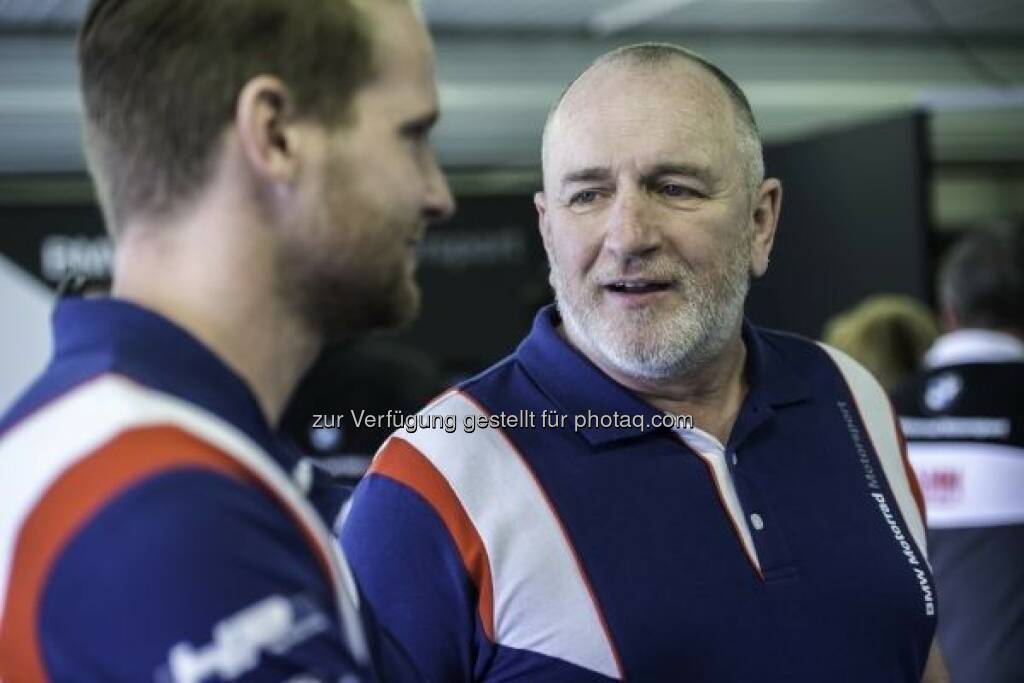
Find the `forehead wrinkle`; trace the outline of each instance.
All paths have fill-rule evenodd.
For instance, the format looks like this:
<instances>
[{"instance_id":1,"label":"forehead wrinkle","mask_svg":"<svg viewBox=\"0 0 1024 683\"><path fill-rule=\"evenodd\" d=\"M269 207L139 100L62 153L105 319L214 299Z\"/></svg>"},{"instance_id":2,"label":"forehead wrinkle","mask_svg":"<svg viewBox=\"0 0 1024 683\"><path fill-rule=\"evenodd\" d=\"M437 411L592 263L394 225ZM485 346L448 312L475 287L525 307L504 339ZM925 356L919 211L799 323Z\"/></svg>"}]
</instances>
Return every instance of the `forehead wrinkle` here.
<instances>
[{"instance_id":1,"label":"forehead wrinkle","mask_svg":"<svg viewBox=\"0 0 1024 683\"><path fill-rule=\"evenodd\" d=\"M737 114L725 88L697 65L681 61L654 65L640 65L628 63L598 64L582 75L568 90L552 114L545 129L542 159L546 184L557 171L552 165L583 150L605 157L577 159L580 166L615 165L614 152L629 155L633 147L629 139L636 139L636 148L647 147L658 161L687 161L714 171L716 157L722 168L710 175L722 177L734 146L739 155L738 145L732 144L733 128L730 122ZM615 140L607 144L592 138L604 132ZM662 142L651 138L656 132L662 137ZM630 163L647 161L630 158Z\"/></svg>"},{"instance_id":2,"label":"forehead wrinkle","mask_svg":"<svg viewBox=\"0 0 1024 683\"><path fill-rule=\"evenodd\" d=\"M600 181L610 179L612 175L611 169L603 166L589 166L570 171L562 175L562 185L584 182Z\"/></svg>"},{"instance_id":3,"label":"forehead wrinkle","mask_svg":"<svg viewBox=\"0 0 1024 683\"><path fill-rule=\"evenodd\" d=\"M592 179L599 168L607 175L619 175L626 171L638 176L674 173L681 173L709 178L718 175L715 168L718 155L715 144L692 123L666 126L648 118L630 116L625 126L612 125L608 131L603 124L568 126L549 149L548 168L552 180L564 180L590 170L585 179ZM606 143L610 137L615 140Z\"/></svg>"}]
</instances>

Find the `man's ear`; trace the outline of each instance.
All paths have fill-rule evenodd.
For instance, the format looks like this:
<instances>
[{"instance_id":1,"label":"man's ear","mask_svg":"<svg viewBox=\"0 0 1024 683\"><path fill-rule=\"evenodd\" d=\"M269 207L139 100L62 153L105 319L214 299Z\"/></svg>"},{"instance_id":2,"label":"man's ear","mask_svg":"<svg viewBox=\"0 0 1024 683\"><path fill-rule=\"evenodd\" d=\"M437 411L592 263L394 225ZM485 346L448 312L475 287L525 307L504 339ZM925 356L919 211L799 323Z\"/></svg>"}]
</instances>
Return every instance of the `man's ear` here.
<instances>
[{"instance_id":1,"label":"man's ear","mask_svg":"<svg viewBox=\"0 0 1024 683\"><path fill-rule=\"evenodd\" d=\"M250 79L242 89L238 98L235 117L235 126L245 158L254 174L268 181L278 183L292 183L299 173L298 142L298 132L293 120L294 104L291 90L279 79L273 76L261 75Z\"/></svg>"},{"instance_id":2,"label":"man's ear","mask_svg":"<svg viewBox=\"0 0 1024 683\"><path fill-rule=\"evenodd\" d=\"M750 217L752 233L750 271L751 277L758 278L764 275L767 269L781 210L782 196L782 186L780 180L773 178L768 178L761 183L753 198Z\"/></svg>"},{"instance_id":3,"label":"man's ear","mask_svg":"<svg viewBox=\"0 0 1024 683\"><path fill-rule=\"evenodd\" d=\"M548 276L549 284L554 292L555 289L554 270L549 266L553 261L550 237L550 227L547 198L543 190L534 193L534 203L538 216L538 226L549 267Z\"/></svg>"},{"instance_id":4,"label":"man's ear","mask_svg":"<svg viewBox=\"0 0 1024 683\"><path fill-rule=\"evenodd\" d=\"M550 226L548 220L547 198L543 190L535 192L534 201L538 216L538 227L546 251L548 251L549 242Z\"/></svg>"}]
</instances>

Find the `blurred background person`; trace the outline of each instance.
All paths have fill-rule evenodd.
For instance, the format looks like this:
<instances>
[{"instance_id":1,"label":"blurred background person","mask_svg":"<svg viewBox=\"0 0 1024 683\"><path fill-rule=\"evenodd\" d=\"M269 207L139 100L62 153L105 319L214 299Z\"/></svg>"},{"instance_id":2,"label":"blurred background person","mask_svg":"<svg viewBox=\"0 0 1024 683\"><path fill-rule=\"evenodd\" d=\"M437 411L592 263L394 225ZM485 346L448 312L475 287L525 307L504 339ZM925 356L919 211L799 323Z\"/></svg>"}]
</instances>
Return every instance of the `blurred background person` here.
<instances>
[{"instance_id":1,"label":"blurred background person","mask_svg":"<svg viewBox=\"0 0 1024 683\"><path fill-rule=\"evenodd\" d=\"M923 357L939 333L935 317L925 305L911 297L894 295L878 295L867 298L853 308L843 312L827 321L821 340L845 352L869 370L887 391L891 392L920 369Z\"/></svg>"},{"instance_id":2,"label":"blurred background person","mask_svg":"<svg viewBox=\"0 0 1024 683\"><path fill-rule=\"evenodd\" d=\"M1024 681L1024 232L1019 225L974 233L955 245L941 267L938 288L945 331L924 357L927 368L894 395L909 445L909 456L927 500L930 556L939 596L939 636L954 683L1012 683Z\"/></svg>"}]
</instances>

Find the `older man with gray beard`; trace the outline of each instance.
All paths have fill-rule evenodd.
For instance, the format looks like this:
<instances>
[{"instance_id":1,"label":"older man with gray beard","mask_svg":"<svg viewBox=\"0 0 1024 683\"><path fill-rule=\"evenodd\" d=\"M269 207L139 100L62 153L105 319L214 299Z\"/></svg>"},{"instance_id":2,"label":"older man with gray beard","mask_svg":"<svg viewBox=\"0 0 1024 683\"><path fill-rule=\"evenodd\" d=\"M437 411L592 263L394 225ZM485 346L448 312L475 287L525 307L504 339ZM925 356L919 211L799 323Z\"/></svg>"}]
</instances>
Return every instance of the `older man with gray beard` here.
<instances>
[{"instance_id":1,"label":"older man with gray beard","mask_svg":"<svg viewBox=\"0 0 1024 683\"><path fill-rule=\"evenodd\" d=\"M749 280L765 274L781 206L781 183L765 177L755 117L739 87L715 65L679 47L647 43L605 54L573 82L553 109L543 136L544 188L535 199L558 306L541 309L531 332L512 356L432 402L423 413L458 417L461 430L398 430L383 447L356 495L341 538L368 601L388 631L406 646L426 676L439 681L686 681L728 682L919 681L933 653L929 676L944 677L932 646L936 612L919 499L905 463L901 439L884 393L863 368L833 349L752 325L742 317Z\"/></svg>"}]
</instances>

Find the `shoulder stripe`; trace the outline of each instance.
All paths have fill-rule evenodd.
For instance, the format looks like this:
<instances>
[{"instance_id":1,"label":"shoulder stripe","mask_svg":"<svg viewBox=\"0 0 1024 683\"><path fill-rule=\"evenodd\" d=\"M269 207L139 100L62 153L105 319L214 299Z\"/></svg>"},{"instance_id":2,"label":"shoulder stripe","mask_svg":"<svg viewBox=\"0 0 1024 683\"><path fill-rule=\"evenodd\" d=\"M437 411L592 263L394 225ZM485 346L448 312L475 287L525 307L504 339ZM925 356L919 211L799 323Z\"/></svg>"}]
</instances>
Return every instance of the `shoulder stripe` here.
<instances>
[{"instance_id":1,"label":"shoulder stripe","mask_svg":"<svg viewBox=\"0 0 1024 683\"><path fill-rule=\"evenodd\" d=\"M925 527L928 525L928 508L920 482L910 462L907 439L902 429L900 421L890 397L886 394L893 422L893 426L898 438L900 454L904 472L917 510Z\"/></svg>"},{"instance_id":2,"label":"shoulder stripe","mask_svg":"<svg viewBox=\"0 0 1024 683\"><path fill-rule=\"evenodd\" d=\"M4 495L0 497L0 614L4 609L15 546L25 520L48 493L48 489L67 470L126 431L149 427L176 426L231 458L279 502L299 526L328 574L336 600L343 635L354 659L362 665L370 659L358 609L358 596L349 566L316 511L291 480L260 446L231 424L183 400L140 385L119 375L104 375L78 386L15 426L0 441L0 477Z\"/></svg>"},{"instance_id":3,"label":"shoulder stripe","mask_svg":"<svg viewBox=\"0 0 1024 683\"><path fill-rule=\"evenodd\" d=\"M846 354L830 346L818 343L837 367L849 389L881 465L890 489L916 543L927 558L927 551L923 500L914 474L907 459L904 441L893 408L885 391L869 372Z\"/></svg>"},{"instance_id":4,"label":"shoulder stripe","mask_svg":"<svg viewBox=\"0 0 1024 683\"><path fill-rule=\"evenodd\" d=\"M71 537L101 508L119 493L144 479L181 467L199 467L242 480L253 479L240 464L207 444L174 427L150 427L122 433L92 455L78 461L60 474L40 503L33 508L22 525L15 548L15 559L8 584L8 595L0 625L0 673L6 680L47 681L39 635L38 610L52 565Z\"/></svg>"},{"instance_id":5,"label":"shoulder stripe","mask_svg":"<svg viewBox=\"0 0 1024 683\"><path fill-rule=\"evenodd\" d=\"M447 483L483 545L480 556L489 560L493 594L494 643L558 658L618 680L623 677L619 656L586 574L558 514L530 467L502 430L488 428L467 430L466 421L490 415L466 394L455 391L444 396L425 409L426 415L454 415L458 426L454 433L427 429L411 433L402 429L395 435L424 456ZM453 537L464 532L452 529ZM448 513L438 510L443 519Z\"/></svg>"},{"instance_id":6,"label":"shoulder stripe","mask_svg":"<svg viewBox=\"0 0 1024 683\"><path fill-rule=\"evenodd\" d=\"M483 630L490 640L494 642L493 585L490 570L490 563L484 544L448 482L417 449L401 438L392 437L385 444L375 458L367 474L384 476L407 486L423 496L440 517L454 540L469 576L478 591L478 610Z\"/></svg>"}]
</instances>

